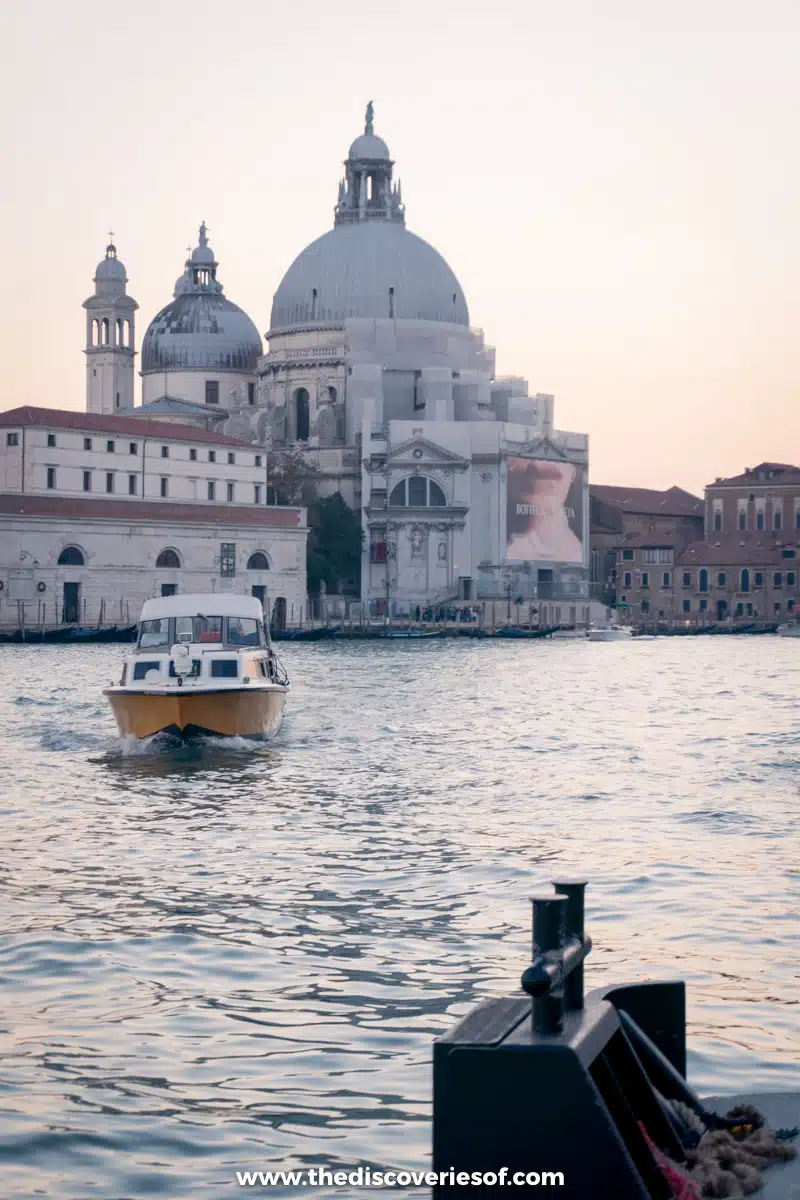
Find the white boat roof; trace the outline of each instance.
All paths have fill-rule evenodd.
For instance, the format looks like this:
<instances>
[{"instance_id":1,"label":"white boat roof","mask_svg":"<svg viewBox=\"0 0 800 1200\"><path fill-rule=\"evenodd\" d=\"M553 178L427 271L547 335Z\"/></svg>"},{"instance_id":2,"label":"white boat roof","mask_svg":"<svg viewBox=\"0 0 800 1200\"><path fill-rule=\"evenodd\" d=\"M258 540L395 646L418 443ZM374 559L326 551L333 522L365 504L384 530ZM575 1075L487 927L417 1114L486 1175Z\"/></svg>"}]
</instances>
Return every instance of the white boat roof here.
<instances>
[{"instance_id":1,"label":"white boat roof","mask_svg":"<svg viewBox=\"0 0 800 1200\"><path fill-rule=\"evenodd\" d=\"M140 621L187 616L235 616L260 620L264 620L264 616L261 601L254 597L227 593L213 594L180 594L148 600L143 605Z\"/></svg>"}]
</instances>

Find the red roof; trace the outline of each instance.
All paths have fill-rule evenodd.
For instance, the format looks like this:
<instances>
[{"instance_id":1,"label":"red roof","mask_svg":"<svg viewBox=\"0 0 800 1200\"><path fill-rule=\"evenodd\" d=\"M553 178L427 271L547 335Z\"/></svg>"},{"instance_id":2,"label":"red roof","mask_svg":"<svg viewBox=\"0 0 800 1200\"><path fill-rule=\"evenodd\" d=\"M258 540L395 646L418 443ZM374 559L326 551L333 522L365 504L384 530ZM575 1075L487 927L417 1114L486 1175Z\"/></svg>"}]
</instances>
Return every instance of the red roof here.
<instances>
[{"instance_id":1,"label":"red roof","mask_svg":"<svg viewBox=\"0 0 800 1200\"><path fill-rule=\"evenodd\" d=\"M607 485L590 484L590 494L603 502L622 510L644 515L702 516L705 503L702 499L676 486L663 490Z\"/></svg>"},{"instance_id":2,"label":"red roof","mask_svg":"<svg viewBox=\"0 0 800 1200\"><path fill-rule=\"evenodd\" d=\"M257 453L260 448L248 442L204 429L187 425L127 416L107 415L65 410L25 406L0 412L0 427L15 426L34 426L50 428L71 429L79 431L124 434L140 438L155 438L166 441L198 442L252 449Z\"/></svg>"},{"instance_id":3,"label":"red roof","mask_svg":"<svg viewBox=\"0 0 800 1200\"><path fill-rule=\"evenodd\" d=\"M202 523L223 526L244 526L283 528L303 528L303 510L297 507L271 506L225 506L199 503L193 504L135 500L93 499L79 497L17 493L13 494L0 494L0 515L35 517L51 517L78 521L103 519L128 522Z\"/></svg>"},{"instance_id":4,"label":"red roof","mask_svg":"<svg viewBox=\"0 0 800 1200\"><path fill-rule=\"evenodd\" d=\"M791 486L800 484L800 467L790 464L764 462L753 468L748 469L740 475L717 480L712 484L706 485L710 488L744 486L768 483L775 486Z\"/></svg>"},{"instance_id":5,"label":"red roof","mask_svg":"<svg viewBox=\"0 0 800 1200\"><path fill-rule=\"evenodd\" d=\"M800 553L792 542L781 541L773 537L744 537L734 534L689 544L675 559L675 566L781 566L789 570L793 569L793 560L782 558L783 549L795 549L800 561Z\"/></svg>"}]
</instances>

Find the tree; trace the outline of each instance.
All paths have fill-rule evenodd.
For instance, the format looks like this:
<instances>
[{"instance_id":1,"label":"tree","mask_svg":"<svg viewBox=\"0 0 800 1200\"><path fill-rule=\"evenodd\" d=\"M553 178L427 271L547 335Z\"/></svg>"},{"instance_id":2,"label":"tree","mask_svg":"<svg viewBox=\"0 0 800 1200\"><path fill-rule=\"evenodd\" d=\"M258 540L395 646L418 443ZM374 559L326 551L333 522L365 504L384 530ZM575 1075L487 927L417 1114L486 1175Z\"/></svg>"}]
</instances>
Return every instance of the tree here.
<instances>
[{"instance_id":1,"label":"tree","mask_svg":"<svg viewBox=\"0 0 800 1200\"><path fill-rule=\"evenodd\" d=\"M363 539L360 516L346 504L338 492L317 502L310 516L310 528L307 553L308 594L317 595L323 581L328 592L339 592L344 581L352 579L358 583Z\"/></svg>"},{"instance_id":2,"label":"tree","mask_svg":"<svg viewBox=\"0 0 800 1200\"><path fill-rule=\"evenodd\" d=\"M308 452L298 445L286 449L270 453L268 461L268 502L285 505L311 502L314 484L322 477L316 465L308 458Z\"/></svg>"}]
</instances>

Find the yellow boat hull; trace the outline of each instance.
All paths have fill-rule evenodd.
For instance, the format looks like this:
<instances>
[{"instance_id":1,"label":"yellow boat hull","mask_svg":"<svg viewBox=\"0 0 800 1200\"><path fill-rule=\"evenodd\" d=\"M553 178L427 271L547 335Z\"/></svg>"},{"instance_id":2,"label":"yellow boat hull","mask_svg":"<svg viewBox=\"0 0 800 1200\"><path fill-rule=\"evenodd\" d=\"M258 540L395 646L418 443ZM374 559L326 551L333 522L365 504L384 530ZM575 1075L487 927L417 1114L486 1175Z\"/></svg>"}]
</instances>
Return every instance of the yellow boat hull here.
<instances>
[{"instance_id":1,"label":"yellow boat hull","mask_svg":"<svg viewBox=\"0 0 800 1200\"><path fill-rule=\"evenodd\" d=\"M212 690L178 692L134 691L123 688L108 689L105 693L110 703L120 734L141 739L165 732L187 739L206 736L269 738L277 733L281 724L287 688L272 688L244 687Z\"/></svg>"}]
</instances>

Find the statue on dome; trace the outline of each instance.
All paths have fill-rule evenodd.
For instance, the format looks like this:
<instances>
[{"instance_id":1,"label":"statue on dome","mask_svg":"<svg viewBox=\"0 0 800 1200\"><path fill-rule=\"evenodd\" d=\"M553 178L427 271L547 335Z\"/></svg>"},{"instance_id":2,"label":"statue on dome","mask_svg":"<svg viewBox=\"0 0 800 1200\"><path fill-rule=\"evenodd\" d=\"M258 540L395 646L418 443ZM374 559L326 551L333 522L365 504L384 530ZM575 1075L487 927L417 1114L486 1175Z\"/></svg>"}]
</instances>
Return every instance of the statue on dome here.
<instances>
[{"instance_id":1,"label":"statue on dome","mask_svg":"<svg viewBox=\"0 0 800 1200\"><path fill-rule=\"evenodd\" d=\"M365 120L365 134L369 135L373 135L373 130L374 110L373 103L370 99L367 106Z\"/></svg>"},{"instance_id":2,"label":"statue on dome","mask_svg":"<svg viewBox=\"0 0 800 1200\"><path fill-rule=\"evenodd\" d=\"M202 248L207 246L207 228L204 220L201 224L199 231L199 244Z\"/></svg>"}]
</instances>

